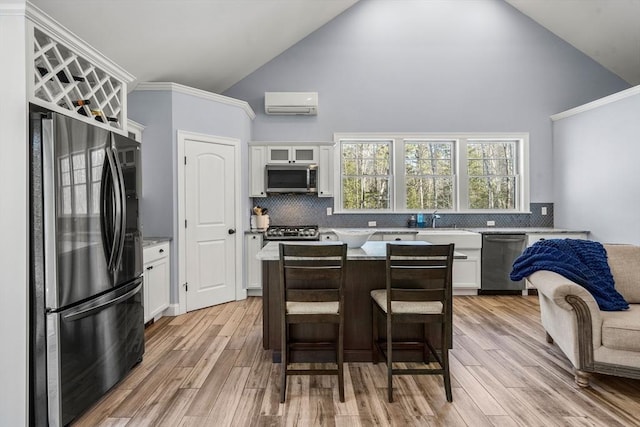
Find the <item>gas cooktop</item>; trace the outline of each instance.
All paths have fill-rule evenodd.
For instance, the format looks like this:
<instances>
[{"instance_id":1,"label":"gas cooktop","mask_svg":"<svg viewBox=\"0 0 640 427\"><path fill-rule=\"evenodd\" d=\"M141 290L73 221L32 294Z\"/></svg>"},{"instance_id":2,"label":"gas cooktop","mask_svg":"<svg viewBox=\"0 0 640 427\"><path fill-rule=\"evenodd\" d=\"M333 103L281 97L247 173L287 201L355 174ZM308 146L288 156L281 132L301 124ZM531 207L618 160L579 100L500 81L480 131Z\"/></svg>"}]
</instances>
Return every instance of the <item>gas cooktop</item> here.
<instances>
[{"instance_id":1,"label":"gas cooktop","mask_svg":"<svg viewBox=\"0 0 640 427\"><path fill-rule=\"evenodd\" d=\"M318 240L319 236L318 225L299 225L297 226L271 226L265 231L264 238L267 240L278 240L282 241L291 240Z\"/></svg>"}]
</instances>

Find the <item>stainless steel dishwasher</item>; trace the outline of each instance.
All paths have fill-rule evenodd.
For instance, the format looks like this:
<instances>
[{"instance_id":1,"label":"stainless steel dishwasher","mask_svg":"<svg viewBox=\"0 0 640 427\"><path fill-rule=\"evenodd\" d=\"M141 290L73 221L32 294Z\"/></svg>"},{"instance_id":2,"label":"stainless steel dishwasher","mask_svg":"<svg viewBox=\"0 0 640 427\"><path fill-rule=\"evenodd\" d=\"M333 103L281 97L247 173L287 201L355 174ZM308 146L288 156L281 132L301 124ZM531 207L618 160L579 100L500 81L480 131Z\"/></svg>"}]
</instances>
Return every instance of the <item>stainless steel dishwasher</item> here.
<instances>
[{"instance_id":1,"label":"stainless steel dishwasher","mask_svg":"<svg viewBox=\"0 0 640 427\"><path fill-rule=\"evenodd\" d=\"M501 234L483 233L481 257L481 292L492 293L499 291L521 291L525 289L525 285L524 280L516 282L510 280L509 275L512 269L512 265L515 259L522 253L526 246L526 234Z\"/></svg>"}]
</instances>

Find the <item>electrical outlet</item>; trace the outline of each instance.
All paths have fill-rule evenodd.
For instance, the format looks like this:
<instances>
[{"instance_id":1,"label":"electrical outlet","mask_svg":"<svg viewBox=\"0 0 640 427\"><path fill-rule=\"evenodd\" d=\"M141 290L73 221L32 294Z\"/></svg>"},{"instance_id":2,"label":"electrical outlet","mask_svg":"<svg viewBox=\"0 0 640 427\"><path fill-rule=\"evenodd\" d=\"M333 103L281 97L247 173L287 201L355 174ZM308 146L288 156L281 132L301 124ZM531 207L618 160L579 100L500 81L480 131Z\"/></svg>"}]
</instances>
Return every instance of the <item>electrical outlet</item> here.
<instances>
[{"instance_id":1,"label":"electrical outlet","mask_svg":"<svg viewBox=\"0 0 640 427\"><path fill-rule=\"evenodd\" d=\"M327 216L331 216L332 214L332 209L331 207L327 207L326 210L326 214Z\"/></svg>"},{"instance_id":2,"label":"electrical outlet","mask_svg":"<svg viewBox=\"0 0 640 427\"><path fill-rule=\"evenodd\" d=\"M495 226L495 221L493 220L488 220L487 222L487 226Z\"/></svg>"},{"instance_id":3,"label":"electrical outlet","mask_svg":"<svg viewBox=\"0 0 640 427\"><path fill-rule=\"evenodd\" d=\"M541 206L541 215L547 215L547 207L543 206L542 208Z\"/></svg>"},{"instance_id":4,"label":"electrical outlet","mask_svg":"<svg viewBox=\"0 0 640 427\"><path fill-rule=\"evenodd\" d=\"M371 227L375 227L377 226L377 222L375 221L368 221L368 226Z\"/></svg>"}]
</instances>

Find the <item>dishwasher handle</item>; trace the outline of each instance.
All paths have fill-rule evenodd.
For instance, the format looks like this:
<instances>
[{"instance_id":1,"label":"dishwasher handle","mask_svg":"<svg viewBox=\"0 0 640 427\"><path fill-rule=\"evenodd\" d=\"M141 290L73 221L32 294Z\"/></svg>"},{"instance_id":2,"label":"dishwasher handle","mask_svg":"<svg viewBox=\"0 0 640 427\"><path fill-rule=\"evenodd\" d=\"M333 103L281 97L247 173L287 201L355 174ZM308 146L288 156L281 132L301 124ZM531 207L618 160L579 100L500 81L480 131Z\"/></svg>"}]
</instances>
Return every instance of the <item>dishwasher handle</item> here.
<instances>
[{"instance_id":1,"label":"dishwasher handle","mask_svg":"<svg viewBox=\"0 0 640 427\"><path fill-rule=\"evenodd\" d=\"M508 236L484 236L485 241L496 242L522 242L526 240L526 235L522 234L524 235L519 235L511 237L512 236L506 237Z\"/></svg>"}]
</instances>

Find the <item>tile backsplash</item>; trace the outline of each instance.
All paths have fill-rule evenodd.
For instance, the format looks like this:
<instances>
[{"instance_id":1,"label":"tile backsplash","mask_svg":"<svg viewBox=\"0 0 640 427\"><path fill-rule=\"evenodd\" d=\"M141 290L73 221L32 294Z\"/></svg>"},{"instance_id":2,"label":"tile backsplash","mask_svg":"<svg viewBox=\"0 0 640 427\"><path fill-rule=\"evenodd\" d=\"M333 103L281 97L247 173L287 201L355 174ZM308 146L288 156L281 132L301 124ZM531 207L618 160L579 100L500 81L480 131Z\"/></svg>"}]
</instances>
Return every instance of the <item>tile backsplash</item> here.
<instances>
[{"instance_id":1,"label":"tile backsplash","mask_svg":"<svg viewBox=\"0 0 640 427\"><path fill-rule=\"evenodd\" d=\"M333 198L321 198L314 195L278 195L264 198L256 198L252 199L253 207L257 205L268 209L271 225L318 225L322 227L367 227L369 221L376 221L378 227L406 227L412 213L376 214L342 214L326 215L327 208L333 209ZM495 221L495 227L553 227L553 203L531 203L530 208L532 213L470 214L439 213L441 218L437 220L437 227L448 228L471 228L486 227L489 220ZM547 215L541 215L543 206L547 208Z\"/></svg>"}]
</instances>

